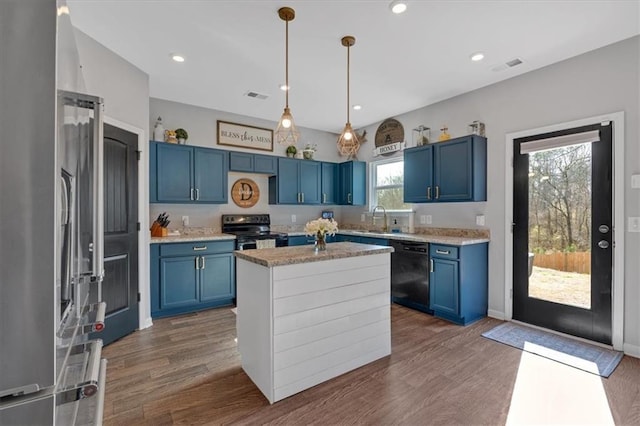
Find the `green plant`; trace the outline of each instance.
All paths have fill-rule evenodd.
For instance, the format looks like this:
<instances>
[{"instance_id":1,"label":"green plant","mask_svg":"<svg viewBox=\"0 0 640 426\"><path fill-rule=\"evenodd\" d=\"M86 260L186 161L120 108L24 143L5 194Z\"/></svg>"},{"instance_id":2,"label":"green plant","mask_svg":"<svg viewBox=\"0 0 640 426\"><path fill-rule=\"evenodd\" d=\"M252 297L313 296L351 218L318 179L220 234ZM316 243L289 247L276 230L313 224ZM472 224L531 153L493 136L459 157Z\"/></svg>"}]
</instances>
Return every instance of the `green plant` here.
<instances>
[{"instance_id":1,"label":"green plant","mask_svg":"<svg viewBox=\"0 0 640 426\"><path fill-rule=\"evenodd\" d=\"M289 154L295 155L297 152L297 150L295 146L293 145L289 145L286 149L286 153Z\"/></svg>"},{"instance_id":2,"label":"green plant","mask_svg":"<svg viewBox=\"0 0 640 426\"><path fill-rule=\"evenodd\" d=\"M175 130L176 136L179 139L188 139L188 133L185 129L179 128Z\"/></svg>"}]
</instances>

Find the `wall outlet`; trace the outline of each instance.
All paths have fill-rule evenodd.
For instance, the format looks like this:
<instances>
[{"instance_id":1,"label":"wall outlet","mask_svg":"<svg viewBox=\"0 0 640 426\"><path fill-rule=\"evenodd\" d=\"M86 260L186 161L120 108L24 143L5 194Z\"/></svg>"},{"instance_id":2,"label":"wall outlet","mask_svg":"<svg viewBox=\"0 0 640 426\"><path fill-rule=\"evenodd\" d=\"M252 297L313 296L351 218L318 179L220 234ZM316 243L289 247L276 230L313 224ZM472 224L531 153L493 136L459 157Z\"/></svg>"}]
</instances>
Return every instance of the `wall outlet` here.
<instances>
[{"instance_id":1,"label":"wall outlet","mask_svg":"<svg viewBox=\"0 0 640 426\"><path fill-rule=\"evenodd\" d=\"M481 226L485 226L485 216L483 215L476 215L476 225Z\"/></svg>"},{"instance_id":2,"label":"wall outlet","mask_svg":"<svg viewBox=\"0 0 640 426\"><path fill-rule=\"evenodd\" d=\"M189 226L189 216L182 216L182 225L185 227Z\"/></svg>"},{"instance_id":3,"label":"wall outlet","mask_svg":"<svg viewBox=\"0 0 640 426\"><path fill-rule=\"evenodd\" d=\"M631 232L640 232L640 217L628 217L628 231Z\"/></svg>"},{"instance_id":4,"label":"wall outlet","mask_svg":"<svg viewBox=\"0 0 640 426\"><path fill-rule=\"evenodd\" d=\"M361 215L360 221L361 219L361 222L365 222L365 215L363 212Z\"/></svg>"},{"instance_id":5,"label":"wall outlet","mask_svg":"<svg viewBox=\"0 0 640 426\"><path fill-rule=\"evenodd\" d=\"M427 216L425 215L420 215L420 224L426 224L426 222Z\"/></svg>"},{"instance_id":6,"label":"wall outlet","mask_svg":"<svg viewBox=\"0 0 640 426\"><path fill-rule=\"evenodd\" d=\"M432 215L426 215L426 224L432 224Z\"/></svg>"},{"instance_id":7,"label":"wall outlet","mask_svg":"<svg viewBox=\"0 0 640 426\"><path fill-rule=\"evenodd\" d=\"M291 217L291 221L292 223L296 223L296 221L297 219L295 214L292 214Z\"/></svg>"},{"instance_id":8,"label":"wall outlet","mask_svg":"<svg viewBox=\"0 0 640 426\"><path fill-rule=\"evenodd\" d=\"M634 189L640 189L640 174L635 174L631 176L631 188Z\"/></svg>"}]
</instances>

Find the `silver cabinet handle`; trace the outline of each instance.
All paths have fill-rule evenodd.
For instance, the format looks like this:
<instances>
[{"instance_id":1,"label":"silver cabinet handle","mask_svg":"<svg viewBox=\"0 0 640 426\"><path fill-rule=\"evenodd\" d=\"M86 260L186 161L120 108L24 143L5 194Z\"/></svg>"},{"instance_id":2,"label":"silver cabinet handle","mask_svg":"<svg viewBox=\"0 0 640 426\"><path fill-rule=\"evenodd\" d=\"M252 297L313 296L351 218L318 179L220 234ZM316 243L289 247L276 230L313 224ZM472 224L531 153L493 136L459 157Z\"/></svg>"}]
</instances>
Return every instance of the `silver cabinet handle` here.
<instances>
[{"instance_id":1,"label":"silver cabinet handle","mask_svg":"<svg viewBox=\"0 0 640 426\"><path fill-rule=\"evenodd\" d=\"M300 193L297 193L297 202L300 203Z\"/></svg>"},{"instance_id":2,"label":"silver cabinet handle","mask_svg":"<svg viewBox=\"0 0 640 426\"><path fill-rule=\"evenodd\" d=\"M433 259L430 259L430 272L434 272L434 264Z\"/></svg>"},{"instance_id":3,"label":"silver cabinet handle","mask_svg":"<svg viewBox=\"0 0 640 426\"><path fill-rule=\"evenodd\" d=\"M351 199L352 195L353 194L349 193L347 195L347 203L351 203L352 202Z\"/></svg>"},{"instance_id":4,"label":"silver cabinet handle","mask_svg":"<svg viewBox=\"0 0 640 426\"><path fill-rule=\"evenodd\" d=\"M439 187L437 184L435 187L435 198L438 199L439 199L440 193Z\"/></svg>"},{"instance_id":5,"label":"silver cabinet handle","mask_svg":"<svg viewBox=\"0 0 640 426\"><path fill-rule=\"evenodd\" d=\"M326 194L326 193L323 193L323 204L326 203L326 197L327 199Z\"/></svg>"},{"instance_id":6,"label":"silver cabinet handle","mask_svg":"<svg viewBox=\"0 0 640 426\"><path fill-rule=\"evenodd\" d=\"M427 200L431 200L431 186L428 186L427 189Z\"/></svg>"},{"instance_id":7,"label":"silver cabinet handle","mask_svg":"<svg viewBox=\"0 0 640 426\"><path fill-rule=\"evenodd\" d=\"M195 190L195 200L199 200L199 190L197 187Z\"/></svg>"},{"instance_id":8,"label":"silver cabinet handle","mask_svg":"<svg viewBox=\"0 0 640 426\"><path fill-rule=\"evenodd\" d=\"M194 246L193 249L193 251L200 251L207 250L207 246Z\"/></svg>"},{"instance_id":9,"label":"silver cabinet handle","mask_svg":"<svg viewBox=\"0 0 640 426\"><path fill-rule=\"evenodd\" d=\"M194 190L192 187L190 190L190 200L194 200Z\"/></svg>"},{"instance_id":10,"label":"silver cabinet handle","mask_svg":"<svg viewBox=\"0 0 640 426\"><path fill-rule=\"evenodd\" d=\"M450 255L450 251L448 250L443 250L437 249L434 251L438 254Z\"/></svg>"},{"instance_id":11,"label":"silver cabinet handle","mask_svg":"<svg viewBox=\"0 0 640 426\"><path fill-rule=\"evenodd\" d=\"M200 269L199 256L196 256L195 259L195 268L196 270Z\"/></svg>"},{"instance_id":12,"label":"silver cabinet handle","mask_svg":"<svg viewBox=\"0 0 640 426\"><path fill-rule=\"evenodd\" d=\"M201 262L202 260L200 269L205 269L205 258L202 256L200 256Z\"/></svg>"},{"instance_id":13,"label":"silver cabinet handle","mask_svg":"<svg viewBox=\"0 0 640 426\"><path fill-rule=\"evenodd\" d=\"M301 193L301 203L304 203L304 193Z\"/></svg>"}]
</instances>

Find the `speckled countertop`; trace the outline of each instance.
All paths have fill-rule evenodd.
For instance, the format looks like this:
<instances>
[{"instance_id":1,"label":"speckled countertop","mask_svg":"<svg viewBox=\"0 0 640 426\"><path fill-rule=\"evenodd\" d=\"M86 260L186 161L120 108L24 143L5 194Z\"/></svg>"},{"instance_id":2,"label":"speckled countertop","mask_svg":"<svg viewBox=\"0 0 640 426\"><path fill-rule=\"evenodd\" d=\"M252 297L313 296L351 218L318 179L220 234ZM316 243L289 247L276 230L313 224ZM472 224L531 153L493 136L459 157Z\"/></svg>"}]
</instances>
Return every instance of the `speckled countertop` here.
<instances>
[{"instance_id":1,"label":"speckled countertop","mask_svg":"<svg viewBox=\"0 0 640 426\"><path fill-rule=\"evenodd\" d=\"M234 252L236 257L254 263L264 266L269 267L298 264L353 257L389 253L393 252L393 248L389 247L345 242L327 243L327 250L315 253L314 246L299 246L237 251Z\"/></svg>"},{"instance_id":2,"label":"speckled countertop","mask_svg":"<svg viewBox=\"0 0 640 426\"><path fill-rule=\"evenodd\" d=\"M489 238L477 236L455 236L441 235L419 234L395 233L387 233L356 230L340 230L337 234L380 238L407 241L423 242L441 244L454 245L458 246L476 244L490 242ZM304 232L289 232L289 236L295 236L306 235Z\"/></svg>"},{"instance_id":3,"label":"speckled countertop","mask_svg":"<svg viewBox=\"0 0 640 426\"><path fill-rule=\"evenodd\" d=\"M219 233L213 233L209 234L193 234L172 236L162 237L151 237L150 242L151 244L158 243L168 243L183 242L204 241L227 240L234 240L236 239L235 235Z\"/></svg>"}]
</instances>

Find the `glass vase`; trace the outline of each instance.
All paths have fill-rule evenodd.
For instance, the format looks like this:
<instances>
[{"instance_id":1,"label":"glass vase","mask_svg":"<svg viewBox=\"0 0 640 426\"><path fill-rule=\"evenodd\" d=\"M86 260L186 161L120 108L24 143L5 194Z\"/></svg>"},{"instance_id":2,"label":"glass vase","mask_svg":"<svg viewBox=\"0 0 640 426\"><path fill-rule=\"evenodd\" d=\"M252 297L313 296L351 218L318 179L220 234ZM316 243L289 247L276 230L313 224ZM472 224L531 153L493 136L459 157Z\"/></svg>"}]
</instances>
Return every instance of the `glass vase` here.
<instances>
[{"instance_id":1,"label":"glass vase","mask_svg":"<svg viewBox=\"0 0 640 426\"><path fill-rule=\"evenodd\" d=\"M315 239L315 251L317 252L322 251L326 251L326 242L325 235L321 233L317 233Z\"/></svg>"}]
</instances>

